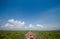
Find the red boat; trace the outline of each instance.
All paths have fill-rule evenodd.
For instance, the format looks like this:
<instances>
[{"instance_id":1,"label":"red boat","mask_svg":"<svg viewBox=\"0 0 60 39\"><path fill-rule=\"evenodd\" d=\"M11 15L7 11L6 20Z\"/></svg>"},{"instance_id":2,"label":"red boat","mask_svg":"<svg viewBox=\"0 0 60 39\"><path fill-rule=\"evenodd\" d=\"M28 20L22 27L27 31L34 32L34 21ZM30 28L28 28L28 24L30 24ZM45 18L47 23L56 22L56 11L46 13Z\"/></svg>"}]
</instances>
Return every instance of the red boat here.
<instances>
[{"instance_id":1,"label":"red boat","mask_svg":"<svg viewBox=\"0 0 60 39\"><path fill-rule=\"evenodd\" d=\"M37 39L36 35L31 32L28 32L25 37L25 39Z\"/></svg>"}]
</instances>

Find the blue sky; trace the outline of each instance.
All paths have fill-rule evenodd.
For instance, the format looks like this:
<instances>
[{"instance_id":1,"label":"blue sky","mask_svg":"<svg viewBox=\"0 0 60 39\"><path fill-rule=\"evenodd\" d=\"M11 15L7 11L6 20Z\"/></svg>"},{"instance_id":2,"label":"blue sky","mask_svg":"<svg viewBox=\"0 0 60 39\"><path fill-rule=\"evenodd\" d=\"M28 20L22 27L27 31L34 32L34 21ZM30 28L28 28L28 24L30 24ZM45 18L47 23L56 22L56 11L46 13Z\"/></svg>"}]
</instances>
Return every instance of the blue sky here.
<instances>
[{"instance_id":1,"label":"blue sky","mask_svg":"<svg viewBox=\"0 0 60 39\"><path fill-rule=\"evenodd\" d=\"M9 19L10 20L11 19L23 21L25 22L25 26L29 25L30 24L34 24L32 25L38 24L47 25L45 26L50 25L59 25L60 23L60 0L1 0L0 3L0 22L1 20L0 24L1 26L7 23ZM2 22L2 23L1 24L1 22Z\"/></svg>"}]
</instances>

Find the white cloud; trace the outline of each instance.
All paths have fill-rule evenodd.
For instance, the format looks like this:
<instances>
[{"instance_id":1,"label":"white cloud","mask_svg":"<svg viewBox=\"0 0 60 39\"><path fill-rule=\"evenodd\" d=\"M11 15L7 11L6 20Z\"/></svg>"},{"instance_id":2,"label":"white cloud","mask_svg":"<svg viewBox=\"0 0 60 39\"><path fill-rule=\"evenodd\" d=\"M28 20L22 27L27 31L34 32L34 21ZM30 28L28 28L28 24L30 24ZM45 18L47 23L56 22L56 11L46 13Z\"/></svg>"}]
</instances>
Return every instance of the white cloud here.
<instances>
[{"instance_id":1,"label":"white cloud","mask_svg":"<svg viewBox=\"0 0 60 39\"><path fill-rule=\"evenodd\" d=\"M31 24L30 23L29 28L33 28L33 25Z\"/></svg>"},{"instance_id":2,"label":"white cloud","mask_svg":"<svg viewBox=\"0 0 60 39\"><path fill-rule=\"evenodd\" d=\"M45 26L38 24L35 26L42 28Z\"/></svg>"},{"instance_id":3,"label":"white cloud","mask_svg":"<svg viewBox=\"0 0 60 39\"><path fill-rule=\"evenodd\" d=\"M7 23L0 27L0 29L5 29L10 30L8 29L15 30L60 30L60 25L47 25L35 24L30 24L26 26L24 20L23 22L21 21L16 20L12 19L9 19L7 22Z\"/></svg>"},{"instance_id":4,"label":"white cloud","mask_svg":"<svg viewBox=\"0 0 60 39\"><path fill-rule=\"evenodd\" d=\"M24 27L25 29L30 30L39 30L41 27L41 30L44 26L39 24L33 25L34 24L29 24L29 25Z\"/></svg>"},{"instance_id":5,"label":"white cloud","mask_svg":"<svg viewBox=\"0 0 60 39\"><path fill-rule=\"evenodd\" d=\"M17 20L11 19L7 20L9 21L2 27L10 28L8 27L12 28L16 27L17 29L17 27L21 27L25 25L25 23Z\"/></svg>"},{"instance_id":6,"label":"white cloud","mask_svg":"<svg viewBox=\"0 0 60 39\"><path fill-rule=\"evenodd\" d=\"M15 26L24 26L25 23L17 20L11 19L7 21Z\"/></svg>"},{"instance_id":7,"label":"white cloud","mask_svg":"<svg viewBox=\"0 0 60 39\"><path fill-rule=\"evenodd\" d=\"M6 23L4 27L12 27L15 26L9 23Z\"/></svg>"},{"instance_id":8,"label":"white cloud","mask_svg":"<svg viewBox=\"0 0 60 39\"><path fill-rule=\"evenodd\" d=\"M15 22L14 19L10 19L7 21L11 23Z\"/></svg>"}]
</instances>

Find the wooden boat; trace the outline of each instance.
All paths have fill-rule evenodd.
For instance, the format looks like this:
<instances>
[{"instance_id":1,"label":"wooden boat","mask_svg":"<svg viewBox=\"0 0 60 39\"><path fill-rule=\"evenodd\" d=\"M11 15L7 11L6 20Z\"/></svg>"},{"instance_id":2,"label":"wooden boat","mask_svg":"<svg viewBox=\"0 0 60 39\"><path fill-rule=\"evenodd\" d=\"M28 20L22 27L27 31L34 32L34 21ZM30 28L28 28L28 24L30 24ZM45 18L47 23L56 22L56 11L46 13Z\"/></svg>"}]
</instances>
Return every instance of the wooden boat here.
<instances>
[{"instance_id":1,"label":"wooden boat","mask_svg":"<svg viewBox=\"0 0 60 39\"><path fill-rule=\"evenodd\" d=\"M36 35L31 32L28 32L26 36L25 35L25 39L37 39Z\"/></svg>"}]
</instances>

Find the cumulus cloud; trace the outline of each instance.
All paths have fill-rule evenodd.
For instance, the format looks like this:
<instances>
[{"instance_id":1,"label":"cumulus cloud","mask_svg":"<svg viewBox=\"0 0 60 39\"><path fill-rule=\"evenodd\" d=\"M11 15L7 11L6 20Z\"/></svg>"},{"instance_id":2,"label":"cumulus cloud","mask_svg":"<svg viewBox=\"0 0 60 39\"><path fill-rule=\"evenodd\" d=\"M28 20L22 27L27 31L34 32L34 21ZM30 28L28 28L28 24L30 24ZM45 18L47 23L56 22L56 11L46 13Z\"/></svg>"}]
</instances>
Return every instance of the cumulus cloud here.
<instances>
[{"instance_id":1,"label":"cumulus cloud","mask_svg":"<svg viewBox=\"0 0 60 39\"><path fill-rule=\"evenodd\" d=\"M45 27L44 26L40 24L32 25L34 24L29 24L29 28L39 28L37 27L41 28Z\"/></svg>"},{"instance_id":2,"label":"cumulus cloud","mask_svg":"<svg viewBox=\"0 0 60 39\"><path fill-rule=\"evenodd\" d=\"M34 24L29 24L29 26L25 26L25 29L28 30L60 30L60 26L56 25L44 25L38 24L32 25Z\"/></svg>"},{"instance_id":3,"label":"cumulus cloud","mask_svg":"<svg viewBox=\"0 0 60 39\"><path fill-rule=\"evenodd\" d=\"M17 20L11 19L7 21L15 26L24 26L25 23Z\"/></svg>"},{"instance_id":4,"label":"cumulus cloud","mask_svg":"<svg viewBox=\"0 0 60 39\"><path fill-rule=\"evenodd\" d=\"M36 26L41 28L45 27L43 25L39 24L38 24Z\"/></svg>"},{"instance_id":5,"label":"cumulus cloud","mask_svg":"<svg viewBox=\"0 0 60 39\"><path fill-rule=\"evenodd\" d=\"M34 24L36 25L30 24L29 25L24 27L25 29L30 30L40 30L38 29L45 27L43 25L39 24Z\"/></svg>"},{"instance_id":6,"label":"cumulus cloud","mask_svg":"<svg viewBox=\"0 0 60 39\"><path fill-rule=\"evenodd\" d=\"M11 28L15 27L19 27L24 26L25 22L24 24L24 20L23 22L21 21L16 20L12 19L7 20L9 21L2 27L13 27Z\"/></svg>"},{"instance_id":7,"label":"cumulus cloud","mask_svg":"<svg viewBox=\"0 0 60 39\"><path fill-rule=\"evenodd\" d=\"M34 25L30 24L29 23L29 28L33 28Z\"/></svg>"},{"instance_id":8,"label":"cumulus cloud","mask_svg":"<svg viewBox=\"0 0 60 39\"><path fill-rule=\"evenodd\" d=\"M15 26L9 23L6 23L4 27L12 27Z\"/></svg>"},{"instance_id":9,"label":"cumulus cloud","mask_svg":"<svg viewBox=\"0 0 60 39\"><path fill-rule=\"evenodd\" d=\"M10 30L8 29L13 30L60 30L60 25L48 25L36 24L31 24L25 25L25 23L26 22L17 20L11 19L9 19L6 24L2 25L0 28L0 29L4 29L5 31L5 29Z\"/></svg>"}]
</instances>

